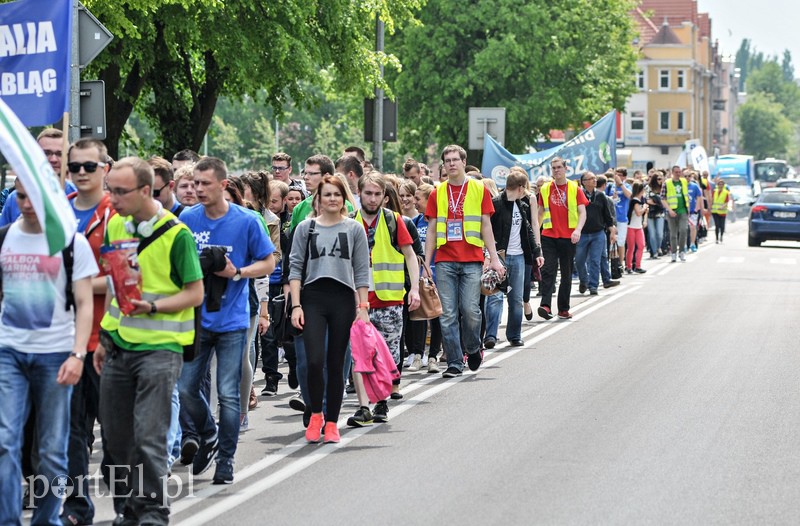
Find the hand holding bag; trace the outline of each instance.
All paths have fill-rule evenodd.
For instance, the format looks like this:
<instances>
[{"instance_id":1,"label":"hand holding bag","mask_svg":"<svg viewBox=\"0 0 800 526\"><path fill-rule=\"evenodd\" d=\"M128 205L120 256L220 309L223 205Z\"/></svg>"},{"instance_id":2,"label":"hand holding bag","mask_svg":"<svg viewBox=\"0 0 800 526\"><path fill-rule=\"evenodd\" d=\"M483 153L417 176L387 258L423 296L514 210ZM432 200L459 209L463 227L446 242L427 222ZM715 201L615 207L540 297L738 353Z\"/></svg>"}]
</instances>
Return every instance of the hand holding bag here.
<instances>
[{"instance_id":1,"label":"hand holding bag","mask_svg":"<svg viewBox=\"0 0 800 526\"><path fill-rule=\"evenodd\" d=\"M438 318L442 313L442 307L436 286L433 280L430 268L420 257L419 259L421 270L419 284L420 306L416 309L409 312L409 319L414 321L423 320L428 320Z\"/></svg>"},{"instance_id":2,"label":"hand holding bag","mask_svg":"<svg viewBox=\"0 0 800 526\"><path fill-rule=\"evenodd\" d=\"M610 269L612 279L620 279L622 275L622 264L618 254L618 246L616 242L611 244L611 248Z\"/></svg>"}]
</instances>

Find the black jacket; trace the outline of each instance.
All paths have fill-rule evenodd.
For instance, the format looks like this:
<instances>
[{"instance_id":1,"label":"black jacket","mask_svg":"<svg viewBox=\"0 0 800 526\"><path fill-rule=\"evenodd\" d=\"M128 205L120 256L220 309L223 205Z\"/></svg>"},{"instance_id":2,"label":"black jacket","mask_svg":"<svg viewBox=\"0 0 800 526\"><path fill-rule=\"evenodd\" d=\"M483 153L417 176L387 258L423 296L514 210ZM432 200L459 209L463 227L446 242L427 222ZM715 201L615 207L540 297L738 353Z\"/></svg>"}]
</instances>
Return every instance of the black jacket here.
<instances>
[{"instance_id":1,"label":"black jacket","mask_svg":"<svg viewBox=\"0 0 800 526\"><path fill-rule=\"evenodd\" d=\"M590 204L586 208L586 221L584 226L582 232L587 233L594 233L606 230L615 225L615 208L608 206L609 199L603 192L595 190L594 195L584 192Z\"/></svg>"},{"instance_id":2,"label":"black jacket","mask_svg":"<svg viewBox=\"0 0 800 526\"><path fill-rule=\"evenodd\" d=\"M506 250L508 246L511 228L514 202L507 199L505 190L492 200L496 212L491 217L491 223L497 250ZM530 206L522 200L516 200L522 220L520 236L525 262L530 265L534 263L533 258L541 256L541 248L536 244L530 221Z\"/></svg>"}]
</instances>

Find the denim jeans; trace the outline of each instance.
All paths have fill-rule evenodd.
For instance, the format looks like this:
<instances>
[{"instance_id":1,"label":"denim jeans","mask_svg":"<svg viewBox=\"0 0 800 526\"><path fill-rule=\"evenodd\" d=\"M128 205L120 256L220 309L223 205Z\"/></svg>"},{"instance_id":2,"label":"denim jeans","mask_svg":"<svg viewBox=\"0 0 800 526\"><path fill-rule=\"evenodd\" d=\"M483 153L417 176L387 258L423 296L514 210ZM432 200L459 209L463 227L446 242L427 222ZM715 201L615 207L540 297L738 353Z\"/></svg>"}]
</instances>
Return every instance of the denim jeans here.
<instances>
[{"instance_id":1,"label":"denim jeans","mask_svg":"<svg viewBox=\"0 0 800 526\"><path fill-rule=\"evenodd\" d=\"M577 244L575 261L578 268L579 279L581 283L585 284L589 290L597 290L599 284L602 253L606 250L606 236L604 231L599 231L594 233L582 233L579 243Z\"/></svg>"},{"instance_id":2,"label":"denim jeans","mask_svg":"<svg viewBox=\"0 0 800 526\"><path fill-rule=\"evenodd\" d=\"M167 437L168 469L171 468L175 460L180 456L181 448L182 434L179 419L180 407L179 392L176 384L171 397L171 411L170 424Z\"/></svg>"},{"instance_id":3,"label":"denim jeans","mask_svg":"<svg viewBox=\"0 0 800 526\"><path fill-rule=\"evenodd\" d=\"M449 368L463 369L463 358L458 318L460 312L463 333L465 350L470 354L480 352L481 345L480 336L481 327L480 292L480 279L482 271L482 264L478 262L437 262L437 285L443 309L441 320L443 345L447 358Z\"/></svg>"},{"instance_id":4,"label":"denim jeans","mask_svg":"<svg viewBox=\"0 0 800 526\"><path fill-rule=\"evenodd\" d=\"M168 473L167 462L167 438L172 412L171 398L184 361L182 355L167 350L145 351L129 351L116 348L107 350L100 386L100 416L107 444L109 479L107 483L114 488L114 509L142 523L155 524L167 524L169 511L165 490Z\"/></svg>"},{"instance_id":5,"label":"denim jeans","mask_svg":"<svg viewBox=\"0 0 800 526\"><path fill-rule=\"evenodd\" d=\"M508 341L521 338L522 314L522 300L526 270L524 255L507 255L505 260L510 289L506 294L508 305L508 313L506 329L506 337ZM486 337L492 337L496 339L502 312L503 293L500 292L487 297L486 302Z\"/></svg>"},{"instance_id":6,"label":"denim jeans","mask_svg":"<svg viewBox=\"0 0 800 526\"><path fill-rule=\"evenodd\" d=\"M194 423L197 433L204 443L213 440L218 432L208 400L201 390L202 381L210 366L212 355L216 355L217 389L219 404L219 444L218 461L233 461L238 441L240 422L240 390L243 356L248 329L244 329L221 333L202 329L201 334L200 348L193 361L185 363L178 384L181 405Z\"/></svg>"},{"instance_id":7,"label":"denim jeans","mask_svg":"<svg viewBox=\"0 0 800 526\"><path fill-rule=\"evenodd\" d=\"M657 255L658 251L661 247L663 241L665 217L659 217L657 218L648 218L648 239L651 256Z\"/></svg>"},{"instance_id":8,"label":"denim jeans","mask_svg":"<svg viewBox=\"0 0 800 526\"><path fill-rule=\"evenodd\" d=\"M59 514L61 503L58 486L50 483L57 477L67 475L67 453L70 423L70 406L72 386L59 385L56 380L59 369L69 355L65 352L41 354L19 352L8 347L1 347L0 352L0 444L0 524L20 524L22 496L21 487L21 451L23 428L32 405L36 407L36 429L38 448L38 463L37 476L45 481L42 493L38 493L31 523L61 525Z\"/></svg>"},{"instance_id":9,"label":"denim jeans","mask_svg":"<svg viewBox=\"0 0 800 526\"><path fill-rule=\"evenodd\" d=\"M612 281L612 278L610 270L609 258L608 256L610 248L610 242L608 234L606 234L605 243L604 249L601 254L600 265L600 272L602 281L605 285Z\"/></svg>"}]
</instances>

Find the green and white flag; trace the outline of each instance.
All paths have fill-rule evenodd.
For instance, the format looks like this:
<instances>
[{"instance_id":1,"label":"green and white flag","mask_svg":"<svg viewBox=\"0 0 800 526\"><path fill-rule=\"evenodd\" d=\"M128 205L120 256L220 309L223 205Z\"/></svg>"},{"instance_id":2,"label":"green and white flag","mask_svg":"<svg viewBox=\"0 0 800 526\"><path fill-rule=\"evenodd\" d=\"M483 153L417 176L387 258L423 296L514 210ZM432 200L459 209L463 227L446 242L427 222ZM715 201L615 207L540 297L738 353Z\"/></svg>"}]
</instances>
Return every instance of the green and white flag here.
<instances>
[{"instance_id":1,"label":"green and white flag","mask_svg":"<svg viewBox=\"0 0 800 526\"><path fill-rule=\"evenodd\" d=\"M0 150L12 166L30 199L48 242L50 255L54 255L64 249L76 233L77 225L75 217L57 177L39 145L13 111L0 98Z\"/></svg>"}]
</instances>

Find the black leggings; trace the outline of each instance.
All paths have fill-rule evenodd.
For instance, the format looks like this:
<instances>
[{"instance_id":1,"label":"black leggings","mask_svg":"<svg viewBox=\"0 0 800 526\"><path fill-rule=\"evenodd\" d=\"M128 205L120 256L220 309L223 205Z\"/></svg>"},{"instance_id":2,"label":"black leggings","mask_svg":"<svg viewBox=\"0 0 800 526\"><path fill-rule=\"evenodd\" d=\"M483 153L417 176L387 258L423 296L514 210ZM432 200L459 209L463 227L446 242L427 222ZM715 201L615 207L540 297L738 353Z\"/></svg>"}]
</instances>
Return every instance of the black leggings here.
<instances>
[{"instance_id":1,"label":"black leggings","mask_svg":"<svg viewBox=\"0 0 800 526\"><path fill-rule=\"evenodd\" d=\"M355 318L355 294L353 290L333 279L324 278L315 281L304 288L301 294L305 325L303 333L307 363L307 374L309 395L312 413L323 412L323 394L327 400L325 422L334 422L338 420L342 402L344 388L343 373L344 359L350 335L350 328ZM325 381L324 369L327 364L327 385ZM327 352L325 345L326 333L328 340Z\"/></svg>"},{"instance_id":2,"label":"black leggings","mask_svg":"<svg viewBox=\"0 0 800 526\"><path fill-rule=\"evenodd\" d=\"M715 226L715 230L716 240L718 241L722 238L725 231L726 215L720 214L712 214Z\"/></svg>"}]
</instances>

